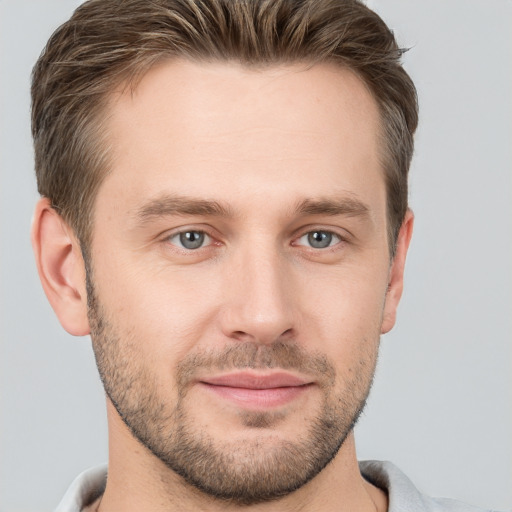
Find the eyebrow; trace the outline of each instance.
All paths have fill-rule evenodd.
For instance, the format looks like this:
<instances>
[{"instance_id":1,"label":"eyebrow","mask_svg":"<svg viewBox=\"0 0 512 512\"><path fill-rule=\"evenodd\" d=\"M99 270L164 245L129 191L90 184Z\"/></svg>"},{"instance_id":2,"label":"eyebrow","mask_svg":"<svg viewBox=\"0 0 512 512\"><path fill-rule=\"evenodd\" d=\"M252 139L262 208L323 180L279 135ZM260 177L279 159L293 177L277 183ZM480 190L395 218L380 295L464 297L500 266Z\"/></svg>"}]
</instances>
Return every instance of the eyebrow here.
<instances>
[{"instance_id":1,"label":"eyebrow","mask_svg":"<svg viewBox=\"0 0 512 512\"><path fill-rule=\"evenodd\" d=\"M368 216L370 211L369 207L359 200L354 198L345 197L338 199L323 199L315 200L307 199L299 203L296 208L296 213L300 215L322 215L335 216L342 215L351 217L362 216Z\"/></svg>"},{"instance_id":2,"label":"eyebrow","mask_svg":"<svg viewBox=\"0 0 512 512\"><path fill-rule=\"evenodd\" d=\"M159 218L172 215L193 216L209 216L227 218L231 218L235 216L233 209L214 200L201 199L186 196L166 195L151 200L140 207L136 212L136 217L140 224L145 224L150 221ZM348 197L344 197L337 199L327 198L318 200L306 199L298 203L295 208L295 215L322 215L335 216L342 215L351 217L360 216L367 216L370 210L362 201Z\"/></svg>"},{"instance_id":3,"label":"eyebrow","mask_svg":"<svg viewBox=\"0 0 512 512\"><path fill-rule=\"evenodd\" d=\"M209 216L222 217L232 217L233 213L229 207L225 206L218 202L213 200L198 199L184 196L166 195L151 200L139 208L136 212L136 216L140 223L144 224L154 219L171 215Z\"/></svg>"}]
</instances>

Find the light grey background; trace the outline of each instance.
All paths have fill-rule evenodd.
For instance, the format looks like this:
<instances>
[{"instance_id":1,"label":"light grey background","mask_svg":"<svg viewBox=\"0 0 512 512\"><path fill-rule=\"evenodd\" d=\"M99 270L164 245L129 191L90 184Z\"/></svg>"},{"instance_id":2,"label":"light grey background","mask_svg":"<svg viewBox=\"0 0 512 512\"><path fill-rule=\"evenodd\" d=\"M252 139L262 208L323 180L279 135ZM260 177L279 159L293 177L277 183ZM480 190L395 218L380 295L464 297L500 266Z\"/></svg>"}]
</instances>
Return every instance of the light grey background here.
<instances>
[{"instance_id":1,"label":"light grey background","mask_svg":"<svg viewBox=\"0 0 512 512\"><path fill-rule=\"evenodd\" d=\"M408 262L405 293L395 331L384 337L378 372L370 403L357 429L360 458L390 459L400 466L421 489L433 495L449 496L501 510L512 510L512 356L511 352L512 282L512 2L508 0L375 0L370 3L394 29L401 44L412 48L404 60L418 87L421 104L421 120L411 182L411 204L416 214L415 234ZM81 470L106 460L107 448L103 394L96 373L88 338L74 339L61 329L40 288L29 242L31 214L36 197L29 126L29 74L37 56L53 30L70 15L78 0L0 0L0 101L1 209L0 482L0 511L22 512L52 510L70 482Z\"/></svg>"}]
</instances>

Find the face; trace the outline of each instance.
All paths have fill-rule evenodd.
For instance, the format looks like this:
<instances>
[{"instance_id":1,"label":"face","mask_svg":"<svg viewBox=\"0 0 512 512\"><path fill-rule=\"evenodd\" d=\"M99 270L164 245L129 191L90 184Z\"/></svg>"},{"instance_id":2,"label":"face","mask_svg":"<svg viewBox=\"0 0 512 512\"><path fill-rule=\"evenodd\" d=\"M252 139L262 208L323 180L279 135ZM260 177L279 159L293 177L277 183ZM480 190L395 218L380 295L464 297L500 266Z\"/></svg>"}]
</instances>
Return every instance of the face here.
<instances>
[{"instance_id":1,"label":"face","mask_svg":"<svg viewBox=\"0 0 512 512\"><path fill-rule=\"evenodd\" d=\"M147 74L134 92L113 95L106 127L113 166L98 192L88 273L89 319L99 370L110 400L129 429L155 456L191 484L211 495L250 504L291 493L319 473L335 456L362 409L372 381L381 331L388 330L387 313L397 305L389 301L390 260L387 243L386 198L378 143L379 121L376 103L354 74L326 64L308 68L297 66L250 70L226 64L197 64L177 61L162 63Z\"/></svg>"}]
</instances>

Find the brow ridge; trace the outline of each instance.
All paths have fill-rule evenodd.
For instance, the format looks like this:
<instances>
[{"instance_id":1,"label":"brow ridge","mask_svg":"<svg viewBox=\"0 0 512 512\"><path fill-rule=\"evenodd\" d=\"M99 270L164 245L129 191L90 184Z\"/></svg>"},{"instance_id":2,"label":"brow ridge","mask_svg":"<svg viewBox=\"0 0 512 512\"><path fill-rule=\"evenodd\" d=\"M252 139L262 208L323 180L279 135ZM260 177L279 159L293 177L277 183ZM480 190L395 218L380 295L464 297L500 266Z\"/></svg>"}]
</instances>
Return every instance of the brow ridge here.
<instances>
[{"instance_id":1,"label":"brow ridge","mask_svg":"<svg viewBox=\"0 0 512 512\"><path fill-rule=\"evenodd\" d=\"M215 200L201 199L185 196L179 196L166 194L149 201L140 207L136 212L136 216L140 222L145 223L156 218L172 215L177 215L229 217L233 216L232 210L227 206L222 204Z\"/></svg>"},{"instance_id":2,"label":"brow ridge","mask_svg":"<svg viewBox=\"0 0 512 512\"><path fill-rule=\"evenodd\" d=\"M142 224L154 219L171 215L192 216L210 216L228 218L234 217L234 212L230 207L214 200L166 194L150 200L139 208L136 212L136 216ZM350 216L367 216L370 209L360 200L348 197L338 198L305 199L296 204L295 215L322 215L335 216L339 215Z\"/></svg>"},{"instance_id":3,"label":"brow ridge","mask_svg":"<svg viewBox=\"0 0 512 512\"><path fill-rule=\"evenodd\" d=\"M358 199L347 197L337 199L327 198L322 198L317 200L310 199L306 199L300 202L296 207L296 213L303 215L322 215L335 216L342 215L351 217L354 216L367 216L370 211L368 206Z\"/></svg>"}]
</instances>

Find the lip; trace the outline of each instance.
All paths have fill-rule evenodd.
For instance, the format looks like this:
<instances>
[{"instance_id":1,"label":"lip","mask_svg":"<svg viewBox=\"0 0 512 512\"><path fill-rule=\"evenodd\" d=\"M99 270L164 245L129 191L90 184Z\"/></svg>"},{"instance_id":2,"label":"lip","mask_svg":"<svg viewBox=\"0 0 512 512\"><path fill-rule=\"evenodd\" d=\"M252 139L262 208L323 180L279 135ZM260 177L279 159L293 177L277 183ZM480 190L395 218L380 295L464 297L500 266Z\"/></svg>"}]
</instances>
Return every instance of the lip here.
<instances>
[{"instance_id":1,"label":"lip","mask_svg":"<svg viewBox=\"0 0 512 512\"><path fill-rule=\"evenodd\" d=\"M249 372L245 371L216 376L208 377L200 381L211 385L232 387L236 388L257 389L267 389L287 387L294 387L306 385L311 382L286 372L258 373Z\"/></svg>"},{"instance_id":2,"label":"lip","mask_svg":"<svg viewBox=\"0 0 512 512\"><path fill-rule=\"evenodd\" d=\"M312 386L313 382L286 372L274 372L266 374L260 374L252 372L239 372L209 377L200 380L199 383L203 388L221 398L229 401L240 407L261 410L283 406L295 400Z\"/></svg>"}]
</instances>

